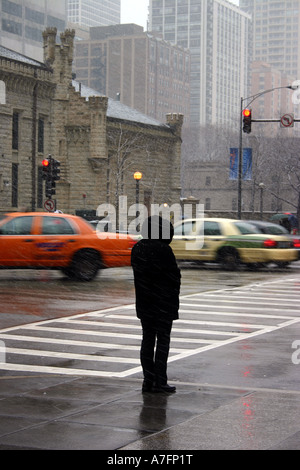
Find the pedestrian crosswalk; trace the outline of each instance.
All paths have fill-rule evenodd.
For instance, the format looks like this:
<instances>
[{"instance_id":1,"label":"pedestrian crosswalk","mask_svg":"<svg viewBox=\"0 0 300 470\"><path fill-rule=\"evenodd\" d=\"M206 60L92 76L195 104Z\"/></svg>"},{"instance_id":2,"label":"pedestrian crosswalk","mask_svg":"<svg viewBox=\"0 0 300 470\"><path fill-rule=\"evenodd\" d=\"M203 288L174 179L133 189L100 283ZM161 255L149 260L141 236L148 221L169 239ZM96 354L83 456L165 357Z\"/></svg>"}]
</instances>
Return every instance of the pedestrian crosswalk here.
<instances>
[{"instance_id":1,"label":"pedestrian crosswalk","mask_svg":"<svg viewBox=\"0 0 300 470\"><path fill-rule=\"evenodd\" d=\"M139 357L141 334L140 322L136 317L134 304L132 304L8 328L0 330L0 340L5 346L5 361L0 364L0 371L20 371L28 373L57 374L79 376L112 377L128 377L141 371ZM300 278L285 278L277 281L253 284L243 287L225 289L182 296L180 300L180 318L173 324L169 362L175 361L252 337L270 332L300 322L299 302L300 298Z\"/></svg>"}]
</instances>

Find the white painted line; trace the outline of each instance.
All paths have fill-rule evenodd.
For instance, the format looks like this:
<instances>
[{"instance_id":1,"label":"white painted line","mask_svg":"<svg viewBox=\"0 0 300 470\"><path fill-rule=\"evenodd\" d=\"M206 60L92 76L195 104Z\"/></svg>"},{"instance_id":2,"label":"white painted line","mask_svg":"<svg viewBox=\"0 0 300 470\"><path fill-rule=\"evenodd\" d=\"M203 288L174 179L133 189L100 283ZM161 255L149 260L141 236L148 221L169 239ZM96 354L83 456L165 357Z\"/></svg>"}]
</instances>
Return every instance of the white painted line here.
<instances>
[{"instance_id":1,"label":"white painted line","mask_svg":"<svg viewBox=\"0 0 300 470\"><path fill-rule=\"evenodd\" d=\"M47 357L64 359L81 360L89 361L94 362L107 362L136 364L140 364L140 360L132 358L102 356L102 357L93 354L91 355L76 354L63 352L54 351L38 350L24 349L10 348L6 348L6 352L13 354L34 356L41 357Z\"/></svg>"},{"instance_id":2,"label":"white painted line","mask_svg":"<svg viewBox=\"0 0 300 470\"><path fill-rule=\"evenodd\" d=\"M88 370L61 368L59 367L41 366L18 364L5 363L1 365L1 370L18 371L25 372L42 373L62 375L83 376L106 377L123 377L127 376L122 373L107 371Z\"/></svg>"},{"instance_id":3,"label":"white painted line","mask_svg":"<svg viewBox=\"0 0 300 470\"><path fill-rule=\"evenodd\" d=\"M263 328L267 325L261 325L249 323L241 322L240 323L216 322L197 320L191 320L189 319L185 320L180 318L176 320L175 320L173 324L174 325L180 324L199 325L207 324L216 325L226 326L239 327L243 327L248 326L252 328ZM134 318L130 316L111 315L108 317L121 320L122 319L127 320L131 320ZM172 332L176 331L176 326L174 327L173 325ZM105 323L99 322L99 324L104 325L105 325ZM129 328L132 326L128 324L127 323L127 327ZM276 318L278 318L277 315ZM290 317L293 318L295 317Z\"/></svg>"},{"instance_id":4,"label":"white painted line","mask_svg":"<svg viewBox=\"0 0 300 470\"><path fill-rule=\"evenodd\" d=\"M179 313L199 314L204 315L202 314L209 315L231 316L238 317L245 317L249 318L253 317L256 318L277 319L295 319L295 316L272 315L268 314L250 314L246 313L226 312L213 311L203 310L205 311L197 310L182 310L180 309Z\"/></svg>"},{"instance_id":5,"label":"white painted line","mask_svg":"<svg viewBox=\"0 0 300 470\"><path fill-rule=\"evenodd\" d=\"M279 326L269 327L259 331L248 334L238 338L231 338L222 342L219 344L215 344L204 346L200 348L185 352L169 358L168 363L178 361L176 360L184 359L188 357L208 351L223 346L231 344L238 341L255 337L264 334L272 332L291 325L300 322L300 319L295 319L286 322ZM136 370L131 370L127 376L131 375L140 371ZM125 377L125 375L122 376Z\"/></svg>"},{"instance_id":6,"label":"white painted line","mask_svg":"<svg viewBox=\"0 0 300 470\"><path fill-rule=\"evenodd\" d=\"M242 306L242 307L238 306L230 305L217 304L218 308L223 309L237 309L241 311L244 310L253 310L253 307ZM202 302L198 304L200 305L199 306L194 304L186 303L182 303L179 305L186 307L191 307L204 309L205 308L211 308L212 306L211 304L207 304ZM294 310L292 309L288 309L289 313L298 313L299 315L299 309ZM269 309L265 307L259 308L261 307L256 307L256 310L261 311L259 310L264 311ZM270 307L270 310L275 311L282 311L282 308L276 308ZM214 307L216 307L216 301L213 306Z\"/></svg>"},{"instance_id":7,"label":"white painted line","mask_svg":"<svg viewBox=\"0 0 300 470\"><path fill-rule=\"evenodd\" d=\"M31 342L57 344L80 346L97 348L102 349L116 349L136 351L140 351L140 345L135 346L123 344L108 343L84 341L79 341L63 339L38 337L30 336L26 336L7 334L2 334L1 332L0 337L1 338L8 340L27 341ZM178 353L185 351L187 349L179 348L173 349L170 351Z\"/></svg>"},{"instance_id":8,"label":"white painted line","mask_svg":"<svg viewBox=\"0 0 300 470\"><path fill-rule=\"evenodd\" d=\"M0 330L0 333L4 333L17 330L30 328L32 326L51 323L56 322L64 322L64 320L69 319L85 316L87 316L91 314L96 315L103 317L107 315L107 312L122 310L122 311L125 310L135 308L134 304L130 304L132 305L129 305L114 307L102 310L98 310L93 312L83 313L79 314L71 315L67 317L62 317L54 319L53 318L48 320L40 321L27 324L10 327Z\"/></svg>"},{"instance_id":9,"label":"white painted line","mask_svg":"<svg viewBox=\"0 0 300 470\"><path fill-rule=\"evenodd\" d=\"M189 332L193 333L199 331L192 328L185 330L178 328L174 327L174 323L176 325L182 324L187 325L207 325L218 326L222 327L225 326L241 328L245 328L258 329L265 328L266 325L246 323L242 322L241 323L215 322L211 321L191 320L185 320L177 319L173 324L172 333L181 332ZM141 327L137 325L116 323L112 323L100 321L91 321L69 320L65 323L72 324L79 324L89 326L97 326L102 328L108 327L112 327L118 329L136 329L141 330ZM120 320L122 317L115 315L114 317ZM126 319L132 319L128 315Z\"/></svg>"},{"instance_id":10,"label":"white painted line","mask_svg":"<svg viewBox=\"0 0 300 470\"><path fill-rule=\"evenodd\" d=\"M284 281L280 279L272 282L274 289L269 289L270 281L241 288L228 288L217 291L192 294L180 297L181 305L179 315L185 315L173 324L169 362L173 362L246 339L276 331L280 329L300 322L300 318L284 315L285 311L290 315L295 312L299 315L298 303L292 299L295 289L294 285L289 286L285 282L283 287L277 285ZM103 362L124 364L125 371L120 372L76 369L57 367L7 363L1 364L0 369L15 371L102 377L126 377L138 373L142 370L140 365L130 369L130 364L137 366L140 362L138 357L131 358L107 356L101 356L101 351L117 350L119 354L123 351L139 351L141 335L115 333L121 329L142 330L135 313L135 303L130 305L120 306L23 325L0 330L0 338L7 340L7 353L17 355L79 360L90 362ZM47 348L55 348L55 343L66 346L82 347L85 352L91 347L96 349L97 354L60 352L9 347L11 341L50 344ZM83 335L87 337L84 341L77 341L58 338L31 336L44 331L53 333L59 337L59 333L68 334ZM139 345L114 344L88 341L92 336L107 337L113 340L119 338L133 342L138 339ZM198 314L200 318L216 315L220 317L235 317L237 322L222 322L207 320L197 320ZM209 329L198 329L200 325L211 327L217 326L221 328L240 328L241 332L232 332ZM273 325L250 323L256 319L269 320ZM88 326L98 326L96 330L72 328L77 325ZM244 309L258 311L263 310L272 313L244 313ZM213 336L212 339L192 338L188 336L197 335ZM275 295L281 290L287 298L275 299ZM175 343L185 343L188 348L173 348ZM268 294L274 296L275 303L262 294L267 290ZM113 328L110 332L104 331L97 331L102 329ZM111 323L109 319L117 319L118 323ZM300 282L291 278L288 282ZM97 321L88 321L89 316ZM191 328L181 328L182 324ZM177 337L178 333L187 337ZM231 296L238 295L238 299ZM28 334L22 336L23 331ZM216 341L215 336L221 338ZM295 305L295 309L289 308ZM245 323L246 317L249 323ZM191 307L186 309L181 307Z\"/></svg>"},{"instance_id":11,"label":"white painted line","mask_svg":"<svg viewBox=\"0 0 300 470\"><path fill-rule=\"evenodd\" d=\"M287 303L292 303L291 307L292 306L298 307L299 296L293 300L289 299L281 299L281 303L277 301L279 300L267 299L264 297L260 297L255 300L250 300L254 298L250 294L249 297L245 296L240 296L236 298L232 298L231 296L223 296L219 298L215 296L204 296L205 302L211 302L215 304L220 302L226 304L224 303L233 304L242 304L270 306L272 307L276 306L283 307L287 307ZM191 299L190 302L193 302L201 304L204 300ZM245 298L247 300L241 300ZM190 304L193 305L195 304Z\"/></svg>"},{"instance_id":12,"label":"white painted line","mask_svg":"<svg viewBox=\"0 0 300 470\"><path fill-rule=\"evenodd\" d=\"M49 327L39 326L35 326L33 331L47 331L64 333L84 335L95 336L104 336L131 339L136 339L140 340L142 335L126 334L121 334L113 332L108 332L88 330L79 330L64 328ZM192 330L180 330L180 332L187 332L191 333L215 335L228 336L239 336L244 333L227 332L211 330ZM185 338L176 338L176 342L198 342L201 341L197 339Z\"/></svg>"},{"instance_id":13,"label":"white painted line","mask_svg":"<svg viewBox=\"0 0 300 470\"><path fill-rule=\"evenodd\" d=\"M234 299L250 299L271 301L272 305L273 303L274 296L276 301L277 302L281 302L285 307L287 302L289 303L289 302L297 304L298 298L299 300L299 295L294 295L295 299L291 298L291 294L287 294L287 298L283 298L282 294L278 294L278 300L276 297L276 293L271 292L269 296L264 296L256 295L255 292L251 292L247 295L241 295L241 293L235 292L230 295L223 294L223 295L219 297L220 301L225 299L227 298L231 300L229 301L237 301ZM219 298L215 296L207 293L208 294L203 294L206 299L206 300L210 298L214 299ZM191 302L195 299L190 299ZM270 302L266 302L267 304ZM265 304L265 302L262 303ZM239 301L241 300L236 300ZM252 302L255 303L257 302Z\"/></svg>"}]
</instances>

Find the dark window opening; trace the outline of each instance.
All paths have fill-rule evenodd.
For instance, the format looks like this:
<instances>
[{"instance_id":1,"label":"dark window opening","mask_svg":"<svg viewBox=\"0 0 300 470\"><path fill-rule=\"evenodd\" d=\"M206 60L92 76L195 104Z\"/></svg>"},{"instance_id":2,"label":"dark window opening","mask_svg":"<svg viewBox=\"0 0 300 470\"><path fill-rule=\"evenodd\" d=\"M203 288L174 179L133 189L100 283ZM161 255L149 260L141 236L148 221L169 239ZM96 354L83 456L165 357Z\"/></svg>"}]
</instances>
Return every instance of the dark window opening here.
<instances>
[{"instance_id":1,"label":"dark window opening","mask_svg":"<svg viewBox=\"0 0 300 470\"><path fill-rule=\"evenodd\" d=\"M38 122L38 152L43 153L44 151L44 121L43 119L39 119Z\"/></svg>"},{"instance_id":2,"label":"dark window opening","mask_svg":"<svg viewBox=\"0 0 300 470\"><path fill-rule=\"evenodd\" d=\"M17 207L18 205L18 164L14 163L12 165L12 207Z\"/></svg>"},{"instance_id":3,"label":"dark window opening","mask_svg":"<svg viewBox=\"0 0 300 470\"><path fill-rule=\"evenodd\" d=\"M14 150L18 150L19 146L19 114L17 113L13 113L12 132L12 149Z\"/></svg>"}]
</instances>

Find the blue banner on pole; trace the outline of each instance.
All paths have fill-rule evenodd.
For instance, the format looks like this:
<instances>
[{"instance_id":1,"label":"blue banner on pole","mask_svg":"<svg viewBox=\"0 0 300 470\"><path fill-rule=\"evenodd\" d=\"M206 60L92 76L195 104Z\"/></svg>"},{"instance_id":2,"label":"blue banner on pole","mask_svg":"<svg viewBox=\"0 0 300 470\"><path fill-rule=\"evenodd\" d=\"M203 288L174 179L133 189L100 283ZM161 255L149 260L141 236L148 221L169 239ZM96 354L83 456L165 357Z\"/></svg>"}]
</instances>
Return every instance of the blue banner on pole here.
<instances>
[{"instance_id":1,"label":"blue banner on pole","mask_svg":"<svg viewBox=\"0 0 300 470\"><path fill-rule=\"evenodd\" d=\"M242 180L252 180L252 148L244 148L243 151L242 174ZM239 148L230 148L230 163L229 180L238 180L239 155Z\"/></svg>"},{"instance_id":2,"label":"blue banner on pole","mask_svg":"<svg viewBox=\"0 0 300 470\"><path fill-rule=\"evenodd\" d=\"M238 158L239 150L236 148L230 148L230 164L229 179L232 180L236 180L238 177Z\"/></svg>"}]
</instances>

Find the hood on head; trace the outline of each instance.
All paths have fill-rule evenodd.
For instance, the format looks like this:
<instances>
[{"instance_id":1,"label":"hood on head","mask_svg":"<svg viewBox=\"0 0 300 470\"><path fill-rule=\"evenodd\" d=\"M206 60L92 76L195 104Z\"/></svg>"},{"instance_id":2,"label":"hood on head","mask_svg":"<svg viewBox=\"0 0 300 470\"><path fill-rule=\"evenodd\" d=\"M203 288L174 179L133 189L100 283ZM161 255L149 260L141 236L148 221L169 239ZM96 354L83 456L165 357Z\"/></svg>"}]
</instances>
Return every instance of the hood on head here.
<instances>
[{"instance_id":1,"label":"hood on head","mask_svg":"<svg viewBox=\"0 0 300 470\"><path fill-rule=\"evenodd\" d=\"M172 241L174 233L174 229L171 222L157 215L147 217L143 223L141 232L143 239L160 240L165 242L169 244Z\"/></svg>"}]
</instances>

